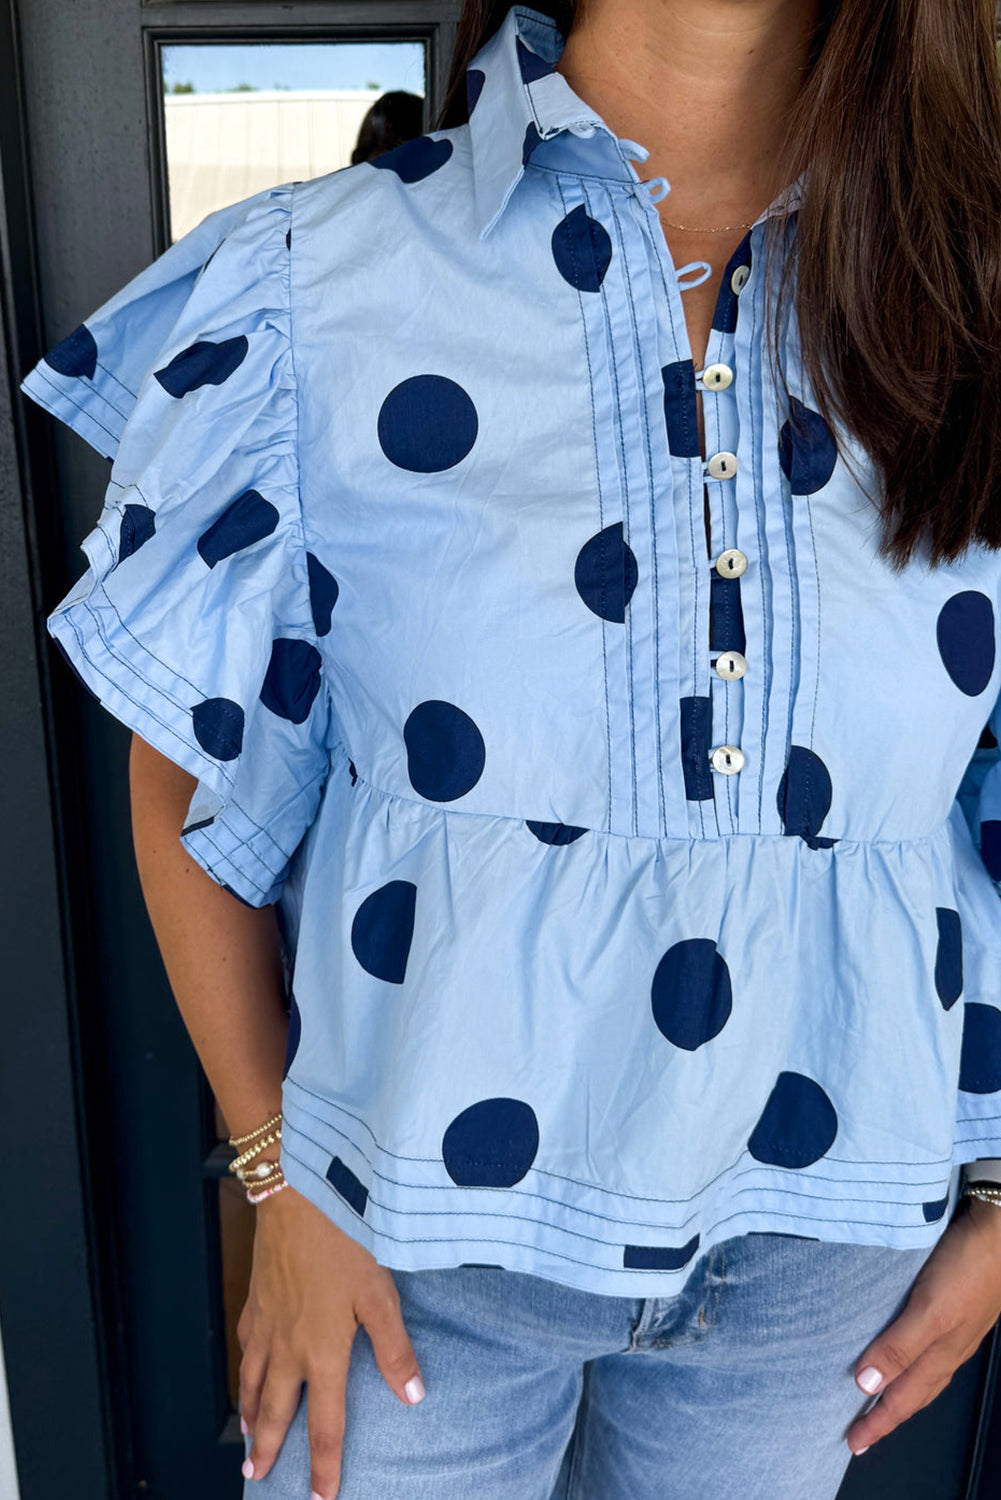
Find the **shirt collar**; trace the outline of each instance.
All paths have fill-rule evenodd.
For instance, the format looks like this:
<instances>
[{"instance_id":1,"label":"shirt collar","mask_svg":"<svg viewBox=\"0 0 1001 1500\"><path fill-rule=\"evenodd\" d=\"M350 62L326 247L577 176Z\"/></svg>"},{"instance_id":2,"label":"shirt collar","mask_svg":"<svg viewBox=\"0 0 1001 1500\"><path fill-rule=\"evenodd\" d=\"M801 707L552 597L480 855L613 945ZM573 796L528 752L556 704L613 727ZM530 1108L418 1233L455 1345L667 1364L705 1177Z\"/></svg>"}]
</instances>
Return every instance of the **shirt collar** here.
<instances>
[{"instance_id":1,"label":"shirt collar","mask_svg":"<svg viewBox=\"0 0 1001 1500\"><path fill-rule=\"evenodd\" d=\"M628 181L640 180L626 154L637 160L633 142L615 137L598 114L574 92L563 75L554 71L566 39L551 17L524 5L511 5L498 31L476 53L466 74L477 227L482 239L493 229L508 203L534 147L565 130L588 139L587 149L595 155L595 173ZM755 226L774 213L793 213L804 195L806 172L770 203L755 222Z\"/></svg>"}]
</instances>

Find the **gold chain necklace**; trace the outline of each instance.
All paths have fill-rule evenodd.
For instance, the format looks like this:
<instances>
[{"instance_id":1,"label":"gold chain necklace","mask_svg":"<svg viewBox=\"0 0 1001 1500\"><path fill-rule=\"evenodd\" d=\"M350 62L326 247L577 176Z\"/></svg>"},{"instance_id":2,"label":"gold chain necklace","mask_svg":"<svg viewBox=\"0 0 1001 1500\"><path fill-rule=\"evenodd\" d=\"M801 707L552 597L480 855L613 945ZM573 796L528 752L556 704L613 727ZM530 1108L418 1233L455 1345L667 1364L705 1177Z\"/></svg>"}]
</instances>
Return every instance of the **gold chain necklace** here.
<instances>
[{"instance_id":1,"label":"gold chain necklace","mask_svg":"<svg viewBox=\"0 0 1001 1500\"><path fill-rule=\"evenodd\" d=\"M718 228L699 228L692 226L687 226L662 220L665 226L673 229L704 234L715 234L727 232L732 232L737 229L749 229L754 226L750 223L742 223L735 225L722 226Z\"/></svg>"}]
</instances>

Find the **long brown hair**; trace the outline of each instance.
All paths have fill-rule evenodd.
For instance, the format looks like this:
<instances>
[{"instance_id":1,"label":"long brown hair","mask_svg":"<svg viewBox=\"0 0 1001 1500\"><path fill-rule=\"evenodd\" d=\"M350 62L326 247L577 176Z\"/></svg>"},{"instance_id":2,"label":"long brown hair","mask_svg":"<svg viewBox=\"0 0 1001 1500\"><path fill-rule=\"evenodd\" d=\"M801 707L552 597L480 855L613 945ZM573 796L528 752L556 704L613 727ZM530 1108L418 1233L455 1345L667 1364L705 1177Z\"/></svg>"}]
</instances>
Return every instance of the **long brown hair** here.
<instances>
[{"instance_id":1,"label":"long brown hair","mask_svg":"<svg viewBox=\"0 0 1001 1500\"><path fill-rule=\"evenodd\" d=\"M870 460L878 481L884 556L902 566L920 545L930 563L955 560L971 542L1001 549L1001 81L996 50L994 0L822 0L808 76L790 115L780 164L783 182L793 182L808 166L809 185L790 245L787 239L768 347L776 367L777 332L793 285L803 360L820 414L852 435ZM500 27L512 0L465 0L444 104L435 129L467 121L464 77L474 54ZM577 0L533 0L533 7L551 15L566 37L573 24ZM768 220L768 254L774 254L780 218Z\"/></svg>"}]
</instances>

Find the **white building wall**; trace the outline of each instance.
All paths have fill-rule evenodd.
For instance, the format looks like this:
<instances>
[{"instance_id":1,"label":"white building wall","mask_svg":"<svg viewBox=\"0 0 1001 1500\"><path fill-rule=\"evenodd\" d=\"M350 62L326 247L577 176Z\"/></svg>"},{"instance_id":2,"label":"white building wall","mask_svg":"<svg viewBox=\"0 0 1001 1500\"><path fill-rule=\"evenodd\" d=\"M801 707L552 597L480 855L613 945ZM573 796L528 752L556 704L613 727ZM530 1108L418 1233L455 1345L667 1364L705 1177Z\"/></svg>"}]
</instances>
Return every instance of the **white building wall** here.
<instances>
[{"instance_id":1,"label":"white building wall","mask_svg":"<svg viewBox=\"0 0 1001 1500\"><path fill-rule=\"evenodd\" d=\"M211 211L279 183L312 178L348 165L364 115L384 90L261 91L164 95L172 238L179 239Z\"/></svg>"}]
</instances>

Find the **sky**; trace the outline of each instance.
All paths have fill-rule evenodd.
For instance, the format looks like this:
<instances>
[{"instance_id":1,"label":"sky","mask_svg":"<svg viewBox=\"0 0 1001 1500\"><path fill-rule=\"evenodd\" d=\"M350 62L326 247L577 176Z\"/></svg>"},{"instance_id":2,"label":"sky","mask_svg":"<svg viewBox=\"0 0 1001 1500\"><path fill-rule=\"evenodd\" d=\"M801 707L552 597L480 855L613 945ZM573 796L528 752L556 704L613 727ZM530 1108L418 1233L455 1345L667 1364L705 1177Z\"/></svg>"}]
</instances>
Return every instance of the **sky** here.
<instances>
[{"instance_id":1,"label":"sky","mask_svg":"<svg viewBox=\"0 0 1001 1500\"><path fill-rule=\"evenodd\" d=\"M223 91L244 83L263 89L288 86L293 89L361 89L374 86L381 90L402 89L424 95L424 46L419 42L323 43L214 43L164 46L162 50L164 83L168 91L175 82L191 82L198 92Z\"/></svg>"}]
</instances>

